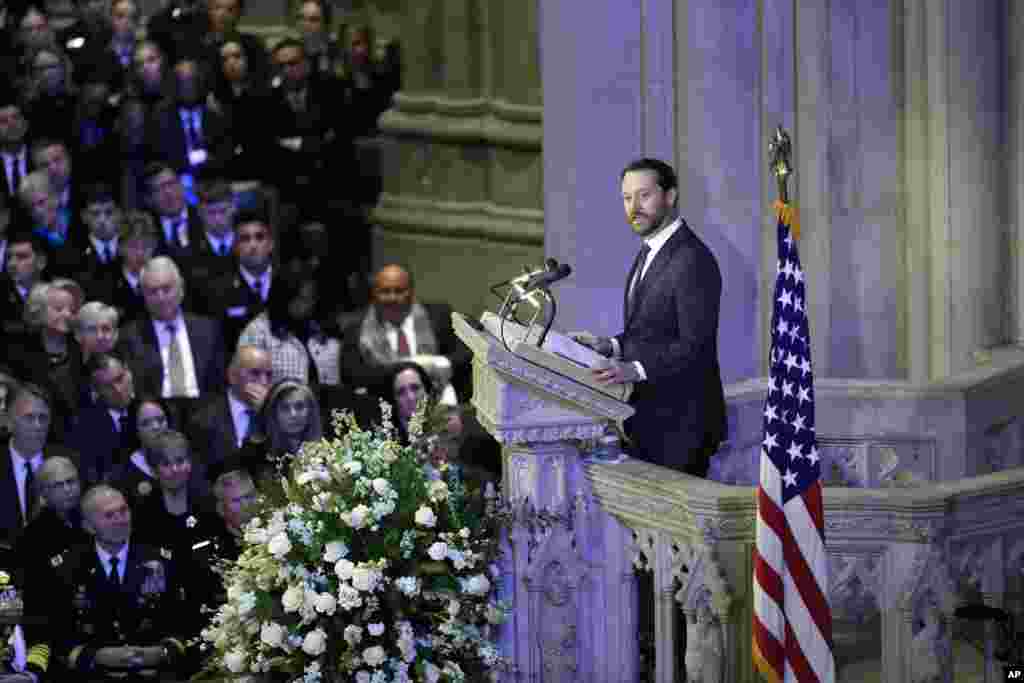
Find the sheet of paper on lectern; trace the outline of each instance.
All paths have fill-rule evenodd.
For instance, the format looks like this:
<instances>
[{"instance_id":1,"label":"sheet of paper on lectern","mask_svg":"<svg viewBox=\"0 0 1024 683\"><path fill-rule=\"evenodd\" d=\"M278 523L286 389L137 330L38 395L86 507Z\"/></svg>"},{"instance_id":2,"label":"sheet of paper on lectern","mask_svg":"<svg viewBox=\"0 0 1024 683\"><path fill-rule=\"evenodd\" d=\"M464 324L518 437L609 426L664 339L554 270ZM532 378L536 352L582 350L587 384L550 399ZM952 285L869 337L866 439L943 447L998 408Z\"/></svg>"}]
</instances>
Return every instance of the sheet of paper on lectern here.
<instances>
[{"instance_id":1,"label":"sheet of paper on lectern","mask_svg":"<svg viewBox=\"0 0 1024 683\"><path fill-rule=\"evenodd\" d=\"M632 384L610 385L596 382L591 375L591 368L599 367L608 362L606 358L562 333L550 329L541 348L536 345L544 329L540 325L524 326L509 320L502 321L500 317L490 312L485 312L481 318L481 323L487 331L504 342L511 351L526 360L573 379L593 389L620 401L626 401L632 388Z\"/></svg>"}]
</instances>

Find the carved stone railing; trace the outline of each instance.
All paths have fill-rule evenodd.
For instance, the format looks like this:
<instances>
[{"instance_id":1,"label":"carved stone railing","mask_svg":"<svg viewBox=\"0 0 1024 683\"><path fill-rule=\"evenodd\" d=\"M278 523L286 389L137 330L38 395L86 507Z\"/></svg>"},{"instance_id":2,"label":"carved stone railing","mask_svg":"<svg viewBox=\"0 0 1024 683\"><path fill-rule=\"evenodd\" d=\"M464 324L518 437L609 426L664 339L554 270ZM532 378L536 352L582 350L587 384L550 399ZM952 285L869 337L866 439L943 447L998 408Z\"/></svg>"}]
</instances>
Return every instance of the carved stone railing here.
<instances>
[{"instance_id":1,"label":"carved stone railing","mask_svg":"<svg viewBox=\"0 0 1024 683\"><path fill-rule=\"evenodd\" d=\"M992 632L953 620L955 606L975 601L1020 612L1024 558L1024 467L992 474L909 489L825 488L825 517L838 680L877 680L893 683L927 680L932 665L945 677L934 680L998 680L992 654ZM757 681L751 664L752 552L755 541L755 489L701 480L641 462L629 461L614 466L586 464L576 510L601 510L632 531L631 540L618 550L606 545L602 565L624 566L620 553L652 572L657 655L655 680L659 683L688 680L675 664L674 653L686 643L686 666L693 681ZM989 641L986 653L973 650L956 636L964 633L977 642ZM687 638L676 631L675 610L685 613ZM990 677L964 677L973 669L977 674L987 668ZM620 615L607 614L609 623ZM619 620L634 623L627 614Z\"/></svg>"}]
</instances>

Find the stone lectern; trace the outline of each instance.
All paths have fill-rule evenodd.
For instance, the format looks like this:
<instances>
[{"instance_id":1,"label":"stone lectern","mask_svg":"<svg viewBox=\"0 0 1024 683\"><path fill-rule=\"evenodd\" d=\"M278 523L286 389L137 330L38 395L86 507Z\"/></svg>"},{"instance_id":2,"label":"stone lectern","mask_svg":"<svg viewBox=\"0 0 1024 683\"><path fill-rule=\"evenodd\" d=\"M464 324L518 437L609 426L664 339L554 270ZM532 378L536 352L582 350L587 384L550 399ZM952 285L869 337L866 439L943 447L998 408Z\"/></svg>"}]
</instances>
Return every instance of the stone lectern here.
<instances>
[{"instance_id":1,"label":"stone lectern","mask_svg":"<svg viewBox=\"0 0 1024 683\"><path fill-rule=\"evenodd\" d=\"M503 675L502 680L554 683L637 680L637 643L636 594L631 554L623 551L633 545L632 532L593 504L584 470L588 445L603 435L610 422L618 422L630 416L634 410L624 402L629 387L604 387L591 382L585 359L564 345L574 343L564 337L552 337L538 348L525 328L486 313L480 323L455 313L452 320L457 334L473 352L474 403L480 423L503 445L503 495L516 513L507 536L500 583L502 596L514 607L499 636L503 653L513 662L514 670Z\"/></svg>"}]
</instances>

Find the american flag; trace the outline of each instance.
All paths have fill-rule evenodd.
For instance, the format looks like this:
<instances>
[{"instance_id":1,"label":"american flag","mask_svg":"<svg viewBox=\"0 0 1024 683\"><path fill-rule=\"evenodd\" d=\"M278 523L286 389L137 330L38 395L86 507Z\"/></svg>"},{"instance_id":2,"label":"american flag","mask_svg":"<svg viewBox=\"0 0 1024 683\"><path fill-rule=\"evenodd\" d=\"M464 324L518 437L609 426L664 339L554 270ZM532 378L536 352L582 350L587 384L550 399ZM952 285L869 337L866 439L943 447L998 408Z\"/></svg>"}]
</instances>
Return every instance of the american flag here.
<instances>
[{"instance_id":1,"label":"american flag","mask_svg":"<svg viewBox=\"0 0 1024 683\"><path fill-rule=\"evenodd\" d=\"M765 400L754 565L753 663L769 682L832 683L835 679L830 608L826 594L828 580L825 547L820 457L815 438L814 394L805 282L792 229L796 221L793 208L778 203L778 261L773 310L768 394Z\"/></svg>"}]
</instances>

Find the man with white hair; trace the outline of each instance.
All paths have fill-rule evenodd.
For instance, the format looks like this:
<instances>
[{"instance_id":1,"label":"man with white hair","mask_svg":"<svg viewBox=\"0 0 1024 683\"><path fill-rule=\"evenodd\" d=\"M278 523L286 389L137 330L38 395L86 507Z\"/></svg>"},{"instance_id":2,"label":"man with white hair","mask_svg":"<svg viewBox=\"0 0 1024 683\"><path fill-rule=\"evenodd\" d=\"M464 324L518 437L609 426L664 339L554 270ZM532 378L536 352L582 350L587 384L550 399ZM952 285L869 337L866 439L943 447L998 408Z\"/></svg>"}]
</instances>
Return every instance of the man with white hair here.
<instances>
[{"instance_id":1,"label":"man with white hair","mask_svg":"<svg viewBox=\"0 0 1024 683\"><path fill-rule=\"evenodd\" d=\"M173 554L167 549L144 545L133 540L132 512L123 494L109 485L101 484L87 490L81 501L83 527L91 538L63 553L53 563L56 577L48 586L26 591L24 599L26 616L36 622L48 622L47 639L52 646L53 659L67 663L68 676L59 680L135 680L141 678L164 680L163 675L178 673L184 653L183 637L190 623L186 596L178 581L179 576ZM39 642L38 634L29 631L29 642Z\"/></svg>"},{"instance_id":2,"label":"man with white hair","mask_svg":"<svg viewBox=\"0 0 1024 683\"><path fill-rule=\"evenodd\" d=\"M223 338L219 324L212 319L183 312L184 282L177 266L168 256L157 256L145 264L140 275L140 283L148 315L129 324L123 331L123 348L137 374L136 379L145 392L171 399L196 399L221 387L226 365Z\"/></svg>"},{"instance_id":3,"label":"man with white hair","mask_svg":"<svg viewBox=\"0 0 1024 683\"><path fill-rule=\"evenodd\" d=\"M87 361L92 354L112 351L117 343L119 335L119 314L116 308L100 301L89 301L80 308L72 326L74 336L80 348L83 362Z\"/></svg>"}]
</instances>

